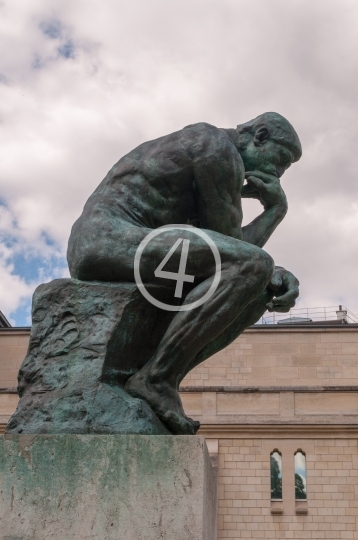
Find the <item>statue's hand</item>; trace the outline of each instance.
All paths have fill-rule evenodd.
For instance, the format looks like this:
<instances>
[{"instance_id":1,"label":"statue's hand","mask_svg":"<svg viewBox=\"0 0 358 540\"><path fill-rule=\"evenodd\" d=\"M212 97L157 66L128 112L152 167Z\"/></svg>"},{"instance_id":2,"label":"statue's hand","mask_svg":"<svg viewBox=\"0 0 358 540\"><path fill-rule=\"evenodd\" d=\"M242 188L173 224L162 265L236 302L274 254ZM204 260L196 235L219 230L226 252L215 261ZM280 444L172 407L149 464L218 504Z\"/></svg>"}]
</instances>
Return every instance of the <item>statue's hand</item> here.
<instances>
[{"instance_id":1,"label":"statue's hand","mask_svg":"<svg viewBox=\"0 0 358 540\"><path fill-rule=\"evenodd\" d=\"M299 294L299 282L295 276L290 272L281 267L276 266L274 273L268 288L270 290L276 295L266 306L269 312L288 312L295 305L295 301Z\"/></svg>"},{"instance_id":2,"label":"statue's hand","mask_svg":"<svg viewBox=\"0 0 358 540\"><path fill-rule=\"evenodd\" d=\"M248 183L242 187L241 194L243 198L255 198L259 200L266 210L272 207L280 207L285 213L287 210L287 198L281 186L279 178L276 176L258 171L249 171L245 173L245 177Z\"/></svg>"}]
</instances>

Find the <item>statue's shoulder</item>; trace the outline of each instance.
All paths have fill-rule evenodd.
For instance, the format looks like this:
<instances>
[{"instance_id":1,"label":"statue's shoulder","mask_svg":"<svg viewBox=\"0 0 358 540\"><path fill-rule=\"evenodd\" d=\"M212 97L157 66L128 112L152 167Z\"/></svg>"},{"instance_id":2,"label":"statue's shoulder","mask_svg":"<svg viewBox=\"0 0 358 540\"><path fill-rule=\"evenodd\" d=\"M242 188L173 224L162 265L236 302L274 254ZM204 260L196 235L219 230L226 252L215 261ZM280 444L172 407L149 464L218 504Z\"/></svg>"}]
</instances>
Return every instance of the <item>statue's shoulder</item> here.
<instances>
[{"instance_id":1,"label":"statue's shoulder","mask_svg":"<svg viewBox=\"0 0 358 540\"><path fill-rule=\"evenodd\" d=\"M205 122L198 122L200 123L191 124L183 128L183 131L188 131L202 133L206 133L211 134L215 133L219 134L220 133L220 129L215 126Z\"/></svg>"},{"instance_id":2,"label":"statue's shoulder","mask_svg":"<svg viewBox=\"0 0 358 540\"><path fill-rule=\"evenodd\" d=\"M202 122L196 124L188 125L181 130L182 140L190 149L195 143L196 154L202 156L216 155L227 152L229 153L233 151L237 154L232 142L226 131L208 123Z\"/></svg>"},{"instance_id":3,"label":"statue's shoulder","mask_svg":"<svg viewBox=\"0 0 358 540\"><path fill-rule=\"evenodd\" d=\"M219 128L216 127L211 124L209 124L206 122L198 122L195 124L189 124L189 125L184 127L183 129L194 129L199 131L203 131L207 130L210 131L215 130L219 131Z\"/></svg>"},{"instance_id":4,"label":"statue's shoulder","mask_svg":"<svg viewBox=\"0 0 358 540\"><path fill-rule=\"evenodd\" d=\"M209 143L210 147L213 143L214 145L221 144L225 139L229 140L227 136L222 129L208 123L204 122L201 122L193 124L184 127L181 131L182 136L186 139L191 140L195 139L198 144L200 141L206 145Z\"/></svg>"}]
</instances>

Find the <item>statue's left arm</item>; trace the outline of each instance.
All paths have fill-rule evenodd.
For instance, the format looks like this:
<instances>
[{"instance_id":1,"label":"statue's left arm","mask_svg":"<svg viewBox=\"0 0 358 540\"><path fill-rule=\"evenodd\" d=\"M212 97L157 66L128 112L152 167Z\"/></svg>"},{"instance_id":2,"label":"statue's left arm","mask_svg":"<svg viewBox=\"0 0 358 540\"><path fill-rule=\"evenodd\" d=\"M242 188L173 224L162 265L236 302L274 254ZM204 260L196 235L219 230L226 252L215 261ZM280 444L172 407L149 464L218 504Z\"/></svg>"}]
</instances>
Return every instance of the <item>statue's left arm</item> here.
<instances>
[{"instance_id":1,"label":"statue's left arm","mask_svg":"<svg viewBox=\"0 0 358 540\"><path fill-rule=\"evenodd\" d=\"M280 222L283 220L287 212L287 200L278 177L257 171L246 173L247 184L242 188L242 197L247 198L255 198L259 200L264 208L264 212L255 219L248 225L242 228L243 236L244 241L258 246L263 247ZM295 301L299 294L299 281L292 273L279 266L275 266L275 271L268 288L274 292L275 296L267 305L268 311L287 312L295 305Z\"/></svg>"},{"instance_id":2,"label":"statue's left arm","mask_svg":"<svg viewBox=\"0 0 358 540\"><path fill-rule=\"evenodd\" d=\"M299 295L299 280L289 271L280 266L276 266L273 276L267 290L271 290L275 296L266 306L269 312L287 312L294 307L296 299Z\"/></svg>"},{"instance_id":3,"label":"statue's left arm","mask_svg":"<svg viewBox=\"0 0 358 540\"><path fill-rule=\"evenodd\" d=\"M264 212L257 217L249 224L242 228L243 240L259 247L263 247L266 243L276 228L286 215L288 206L286 196L282 188L278 177L258 171L254 171L245 173L247 184L243 186L241 193L243 198L255 198L259 200L264 208Z\"/></svg>"}]
</instances>

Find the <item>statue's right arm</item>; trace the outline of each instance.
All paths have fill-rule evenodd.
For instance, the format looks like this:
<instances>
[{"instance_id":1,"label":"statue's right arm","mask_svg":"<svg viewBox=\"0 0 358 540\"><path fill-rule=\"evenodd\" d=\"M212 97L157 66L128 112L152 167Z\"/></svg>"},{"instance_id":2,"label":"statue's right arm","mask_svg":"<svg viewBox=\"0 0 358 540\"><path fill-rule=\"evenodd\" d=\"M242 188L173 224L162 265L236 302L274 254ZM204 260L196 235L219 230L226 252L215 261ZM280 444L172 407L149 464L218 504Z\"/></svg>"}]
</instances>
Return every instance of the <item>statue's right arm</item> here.
<instances>
[{"instance_id":1,"label":"statue's right arm","mask_svg":"<svg viewBox=\"0 0 358 540\"><path fill-rule=\"evenodd\" d=\"M287 212L287 201L286 196L281 186L279 178L259 171L245 173L248 184L244 186L241 193L242 197L255 198L259 200L264 207L264 211L249 224L242 228L244 241L260 247L264 246L276 228L284 218Z\"/></svg>"}]
</instances>

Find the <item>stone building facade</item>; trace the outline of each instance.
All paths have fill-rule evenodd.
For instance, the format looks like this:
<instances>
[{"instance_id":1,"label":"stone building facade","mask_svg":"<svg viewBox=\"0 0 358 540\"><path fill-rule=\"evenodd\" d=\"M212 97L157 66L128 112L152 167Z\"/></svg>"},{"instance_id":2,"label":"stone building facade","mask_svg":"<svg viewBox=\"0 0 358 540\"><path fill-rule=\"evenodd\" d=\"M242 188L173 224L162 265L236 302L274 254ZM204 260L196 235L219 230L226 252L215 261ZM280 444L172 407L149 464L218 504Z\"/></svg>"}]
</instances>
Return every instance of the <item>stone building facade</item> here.
<instances>
[{"instance_id":1,"label":"stone building facade","mask_svg":"<svg viewBox=\"0 0 358 540\"><path fill-rule=\"evenodd\" d=\"M183 382L181 394L187 414L201 421L200 433L206 437L213 462L217 469L219 539L357 539L358 532L358 324L258 325L250 328L231 345L192 371ZM26 353L30 329L4 328L0 329L0 432L4 430L6 423L17 404L16 383L17 372ZM280 462L279 490L272 498L272 458L275 454ZM305 474L299 469L305 492L297 497L297 467L295 455L299 456L305 467Z\"/></svg>"}]
</instances>

